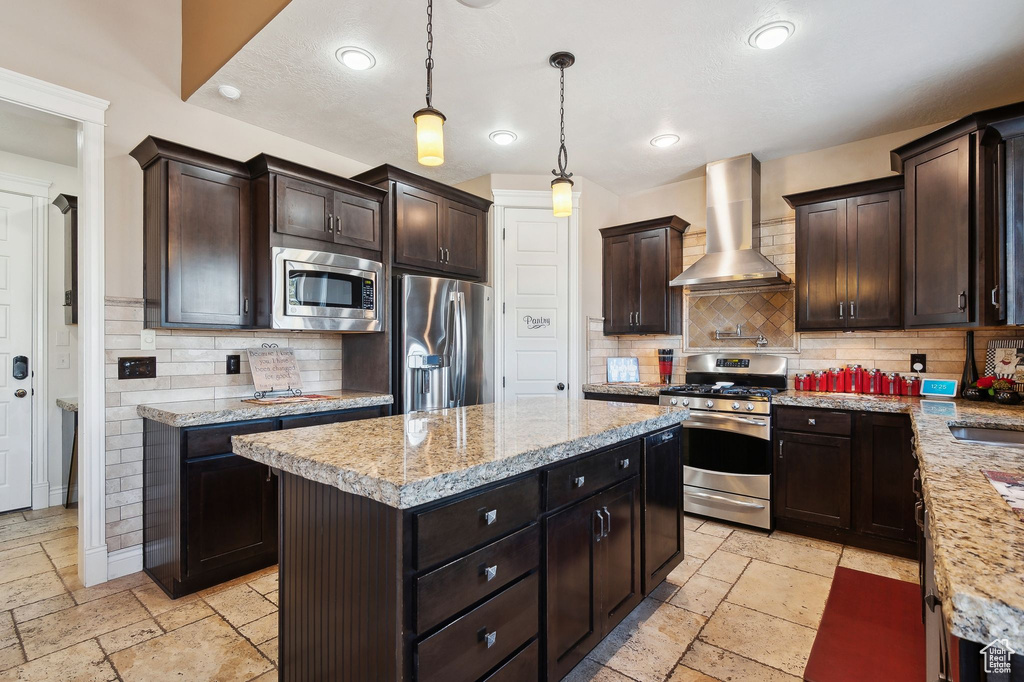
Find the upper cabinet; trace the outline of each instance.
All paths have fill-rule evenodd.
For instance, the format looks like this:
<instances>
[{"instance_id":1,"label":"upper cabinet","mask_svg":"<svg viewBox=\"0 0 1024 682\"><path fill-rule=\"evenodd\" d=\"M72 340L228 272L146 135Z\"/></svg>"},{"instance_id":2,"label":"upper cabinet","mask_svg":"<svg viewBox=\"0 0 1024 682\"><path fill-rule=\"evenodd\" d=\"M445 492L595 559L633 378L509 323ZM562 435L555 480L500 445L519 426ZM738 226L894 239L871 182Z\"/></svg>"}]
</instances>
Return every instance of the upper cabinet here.
<instances>
[{"instance_id":1,"label":"upper cabinet","mask_svg":"<svg viewBox=\"0 0 1024 682\"><path fill-rule=\"evenodd\" d=\"M901 323L901 208L903 179L900 175L876 180L785 196L787 203L796 210L796 269L797 331L898 328Z\"/></svg>"},{"instance_id":2,"label":"upper cabinet","mask_svg":"<svg viewBox=\"0 0 1024 682\"><path fill-rule=\"evenodd\" d=\"M626 334L681 334L682 310L682 287L669 287L669 281L682 272L682 234L690 224L676 215L602 229L603 263L603 301L604 331L605 335Z\"/></svg>"},{"instance_id":3,"label":"upper cabinet","mask_svg":"<svg viewBox=\"0 0 1024 682\"><path fill-rule=\"evenodd\" d=\"M903 172L906 180L905 225L903 236L904 318L906 327L964 326L996 325L1006 321L1006 213L1007 175L1004 137L1022 125L1024 102L975 113L892 151L892 169Z\"/></svg>"},{"instance_id":4,"label":"upper cabinet","mask_svg":"<svg viewBox=\"0 0 1024 682\"><path fill-rule=\"evenodd\" d=\"M354 180L388 190L391 194L386 231L392 240L393 266L404 271L477 280L487 280L487 213L492 202L471 194L389 165L383 165L356 176Z\"/></svg>"}]
</instances>

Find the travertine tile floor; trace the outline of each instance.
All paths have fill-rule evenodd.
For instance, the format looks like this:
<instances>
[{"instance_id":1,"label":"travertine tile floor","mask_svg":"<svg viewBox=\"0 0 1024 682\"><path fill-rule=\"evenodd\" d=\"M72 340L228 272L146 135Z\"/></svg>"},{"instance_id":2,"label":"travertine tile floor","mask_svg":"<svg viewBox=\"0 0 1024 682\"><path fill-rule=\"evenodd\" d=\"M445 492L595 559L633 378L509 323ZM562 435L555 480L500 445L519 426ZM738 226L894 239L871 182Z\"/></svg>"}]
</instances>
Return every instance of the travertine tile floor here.
<instances>
[{"instance_id":1,"label":"travertine tile floor","mask_svg":"<svg viewBox=\"0 0 1024 682\"><path fill-rule=\"evenodd\" d=\"M0 516L0 681L133 681L277 680L277 573L274 567L172 602L141 572L88 589L77 580L75 514L58 507L36 512L17 512ZM689 516L686 520L687 560L568 677L573 682L689 682L759 680L773 682L800 680L837 564L909 581L918 579L915 562L780 533L770 535Z\"/></svg>"}]
</instances>

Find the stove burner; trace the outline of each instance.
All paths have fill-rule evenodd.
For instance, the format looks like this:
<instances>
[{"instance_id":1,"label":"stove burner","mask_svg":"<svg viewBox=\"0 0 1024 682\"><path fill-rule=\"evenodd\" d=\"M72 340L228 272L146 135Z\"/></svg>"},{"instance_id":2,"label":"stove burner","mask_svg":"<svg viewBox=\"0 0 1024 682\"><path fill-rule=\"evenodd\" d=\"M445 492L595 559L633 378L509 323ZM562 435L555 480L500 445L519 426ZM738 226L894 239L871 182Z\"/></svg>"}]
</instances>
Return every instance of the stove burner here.
<instances>
[{"instance_id":1,"label":"stove burner","mask_svg":"<svg viewBox=\"0 0 1024 682\"><path fill-rule=\"evenodd\" d=\"M778 388L732 386L726 387L708 384L684 384L675 386L666 387L662 392L676 394L686 393L702 395L715 395L748 396L768 398L778 393Z\"/></svg>"}]
</instances>

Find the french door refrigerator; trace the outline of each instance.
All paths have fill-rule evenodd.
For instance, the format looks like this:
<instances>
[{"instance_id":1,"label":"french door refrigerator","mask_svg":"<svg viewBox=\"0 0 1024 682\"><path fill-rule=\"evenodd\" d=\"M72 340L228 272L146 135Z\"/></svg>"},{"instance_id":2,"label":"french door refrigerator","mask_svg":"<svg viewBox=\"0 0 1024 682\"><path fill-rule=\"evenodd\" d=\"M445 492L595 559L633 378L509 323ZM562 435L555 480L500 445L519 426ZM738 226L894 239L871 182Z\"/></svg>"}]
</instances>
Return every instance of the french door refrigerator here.
<instances>
[{"instance_id":1,"label":"french door refrigerator","mask_svg":"<svg viewBox=\"0 0 1024 682\"><path fill-rule=\"evenodd\" d=\"M488 403L494 400L493 370L494 326L493 292L490 286L453 279L408 275L399 275L395 286L395 411L404 413Z\"/></svg>"}]
</instances>

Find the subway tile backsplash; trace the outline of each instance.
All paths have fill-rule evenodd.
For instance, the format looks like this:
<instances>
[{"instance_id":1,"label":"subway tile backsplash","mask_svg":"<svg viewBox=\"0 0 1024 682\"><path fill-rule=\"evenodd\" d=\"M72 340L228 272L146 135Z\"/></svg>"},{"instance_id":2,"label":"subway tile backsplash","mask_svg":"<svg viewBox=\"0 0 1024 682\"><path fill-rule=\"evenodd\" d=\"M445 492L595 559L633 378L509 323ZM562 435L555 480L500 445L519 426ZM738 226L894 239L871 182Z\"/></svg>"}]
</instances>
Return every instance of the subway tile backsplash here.
<instances>
[{"instance_id":1,"label":"subway tile backsplash","mask_svg":"<svg viewBox=\"0 0 1024 682\"><path fill-rule=\"evenodd\" d=\"M247 397L255 391L244 350L270 343L295 348L304 388L307 392L342 389L342 335L279 332L240 332L193 330L156 330L156 351L140 351L140 335L143 328L143 300L107 297L105 308L106 448L106 533L108 552L142 544L142 420L136 414L136 405L146 403ZM154 356L157 360L157 377L149 379L117 380L117 359L122 356ZM225 374L227 354L242 354L241 373L236 375Z\"/></svg>"}]
</instances>

